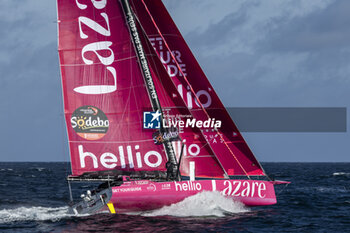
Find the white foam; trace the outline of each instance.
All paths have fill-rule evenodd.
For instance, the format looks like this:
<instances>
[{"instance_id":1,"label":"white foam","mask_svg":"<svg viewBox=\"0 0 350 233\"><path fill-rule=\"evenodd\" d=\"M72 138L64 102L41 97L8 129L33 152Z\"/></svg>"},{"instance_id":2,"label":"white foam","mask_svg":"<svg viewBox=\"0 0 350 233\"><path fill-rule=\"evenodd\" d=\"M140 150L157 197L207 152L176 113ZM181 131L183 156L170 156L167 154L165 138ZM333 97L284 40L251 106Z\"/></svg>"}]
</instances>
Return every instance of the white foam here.
<instances>
[{"instance_id":1,"label":"white foam","mask_svg":"<svg viewBox=\"0 0 350 233\"><path fill-rule=\"evenodd\" d=\"M0 171L12 171L14 170L10 168L6 169L7 168L3 169L0 169Z\"/></svg>"},{"instance_id":2,"label":"white foam","mask_svg":"<svg viewBox=\"0 0 350 233\"><path fill-rule=\"evenodd\" d=\"M347 192L349 191L345 188L347 187L342 186L334 187L333 188L329 187L320 186L318 187L314 187L314 188L317 192L324 193L336 193L343 192Z\"/></svg>"},{"instance_id":3,"label":"white foam","mask_svg":"<svg viewBox=\"0 0 350 233\"><path fill-rule=\"evenodd\" d=\"M197 216L215 216L222 217L226 214L233 213L237 213L248 212L249 209L239 202L229 198L225 197L218 192L213 192L205 191L189 197L178 203L163 207L163 208L140 214L146 216L163 216L167 215L180 217Z\"/></svg>"},{"instance_id":4,"label":"white foam","mask_svg":"<svg viewBox=\"0 0 350 233\"><path fill-rule=\"evenodd\" d=\"M333 176L350 176L350 173L340 172L337 172L333 173Z\"/></svg>"},{"instance_id":5,"label":"white foam","mask_svg":"<svg viewBox=\"0 0 350 233\"><path fill-rule=\"evenodd\" d=\"M38 167L36 167L32 169L36 170L40 172L44 170L46 170L46 168Z\"/></svg>"},{"instance_id":6,"label":"white foam","mask_svg":"<svg viewBox=\"0 0 350 233\"><path fill-rule=\"evenodd\" d=\"M68 207L60 207L56 208L44 207L18 207L20 208L8 209L4 209L0 210L0 223L9 223L19 221L41 221L50 220L55 222L58 221L63 218L72 217L70 216L73 216L68 214Z\"/></svg>"}]
</instances>

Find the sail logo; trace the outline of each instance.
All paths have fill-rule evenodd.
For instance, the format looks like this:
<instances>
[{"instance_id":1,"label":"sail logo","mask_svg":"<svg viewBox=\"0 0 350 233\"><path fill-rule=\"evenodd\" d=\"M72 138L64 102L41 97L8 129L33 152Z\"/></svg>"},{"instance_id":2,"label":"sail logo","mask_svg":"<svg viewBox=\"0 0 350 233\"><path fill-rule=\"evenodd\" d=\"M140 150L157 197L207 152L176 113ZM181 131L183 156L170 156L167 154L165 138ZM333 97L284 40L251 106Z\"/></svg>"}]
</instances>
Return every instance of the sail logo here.
<instances>
[{"instance_id":1,"label":"sail logo","mask_svg":"<svg viewBox=\"0 0 350 233\"><path fill-rule=\"evenodd\" d=\"M105 136L108 130L109 126L109 121L107 117L103 111L94 106L89 105L80 107L74 111L71 117L71 125L75 132L81 137L87 140L96 140L100 139Z\"/></svg>"},{"instance_id":2,"label":"sail logo","mask_svg":"<svg viewBox=\"0 0 350 233\"><path fill-rule=\"evenodd\" d=\"M191 90L190 86L186 85L184 86L180 80L183 80L182 75L183 73L187 78L187 69L186 64L183 60L181 51L175 49L170 52L165 45L161 37L150 37L149 39L152 45L157 52L162 63L167 71L168 75L172 78L176 85L179 93L189 109L191 109L203 106L205 108L211 107L212 101L212 97L210 94L212 91L211 87L208 87L205 91L204 89L200 89L196 91ZM175 59L174 61L173 56Z\"/></svg>"},{"instance_id":3,"label":"sail logo","mask_svg":"<svg viewBox=\"0 0 350 233\"><path fill-rule=\"evenodd\" d=\"M105 152L98 156L95 152L93 153L85 150L83 145L78 145L79 159L81 168L90 168L92 167L96 169L102 167L102 168L111 169L118 167L122 169L126 169L143 168L146 164L146 167L152 168L156 168L160 166L163 162L161 154L156 151L151 150L146 152L142 157L141 153L141 149L139 145L135 145L134 149L129 145L124 148L124 146L118 146L118 150L119 154L109 152ZM126 148L126 153L124 152Z\"/></svg>"},{"instance_id":4,"label":"sail logo","mask_svg":"<svg viewBox=\"0 0 350 233\"><path fill-rule=\"evenodd\" d=\"M164 64L167 71L170 77L182 76L182 74L179 69L180 68L183 73L187 76L186 69L186 65L182 60L182 55L180 51L178 50L174 50L170 52L164 45L163 47L163 41L161 37L150 37L149 39L153 47L155 48L159 55L160 61ZM175 57L176 61L176 62L172 59L173 55Z\"/></svg>"},{"instance_id":5,"label":"sail logo","mask_svg":"<svg viewBox=\"0 0 350 233\"><path fill-rule=\"evenodd\" d=\"M204 90L199 90L198 92L194 93L191 91L189 86L187 86L187 90L184 88L182 84L178 84L180 85L177 85L177 89L180 95L186 104L189 109L193 109L193 107L201 107L201 105L205 108L206 108L210 107L212 103L212 99L210 94L208 93L213 89L209 88L208 87L208 91ZM198 97L198 101L197 99Z\"/></svg>"},{"instance_id":6,"label":"sail logo","mask_svg":"<svg viewBox=\"0 0 350 233\"><path fill-rule=\"evenodd\" d=\"M174 127L164 132L157 131L153 133L152 137L156 145L160 145L164 143L164 141L176 141L181 140L179 136L179 132L176 127L175 129Z\"/></svg>"},{"instance_id":7,"label":"sail logo","mask_svg":"<svg viewBox=\"0 0 350 233\"><path fill-rule=\"evenodd\" d=\"M143 128L146 129L160 129L160 122L161 124L160 118L161 114L158 109L156 112L144 112L143 115Z\"/></svg>"},{"instance_id":8,"label":"sail logo","mask_svg":"<svg viewBox=\"0 0 350 233\"><path fill-rule=\"evenodd\" d=\"M206 121L198 120L195 118L187 118L186 120L170 119L163 119L163 127L166 128L175 128L179 127L180 129L183 128L198 128L200 129L205 128L209 129L216 128L216 129L221 127L222 123L221 120L217 120L214 118L208 118Z\"/></svg>"}]
</instances>

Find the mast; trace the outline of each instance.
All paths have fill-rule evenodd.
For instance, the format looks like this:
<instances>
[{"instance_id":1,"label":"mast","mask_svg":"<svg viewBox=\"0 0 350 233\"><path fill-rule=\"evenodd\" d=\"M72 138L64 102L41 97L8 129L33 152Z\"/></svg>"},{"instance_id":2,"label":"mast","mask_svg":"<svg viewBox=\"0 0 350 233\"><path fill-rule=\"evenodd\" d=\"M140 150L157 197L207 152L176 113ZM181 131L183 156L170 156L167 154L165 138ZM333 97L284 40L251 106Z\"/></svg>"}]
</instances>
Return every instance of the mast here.
<instances>
[{"instance_id":1,"label":"mast","mask_svg":"<svg viewBox=\"0 0 350 233\"><path fill-rule=\"evenodd\" d=\"M160 121L161 119L160 130L161 134L167 131L163 126L163 113L154 84L152 77L147 59L136 27L134 16L129 4L128 0L120 0L129 31L131 36L135 51L139 61L140 66L146 86L147 91L149 96L153 111L160 113ZM178 166L174 150L172 144L169 139L165 139L163 143L168 159L167 168L167 175L168 179L175 180L179 180L179 176L177 174Z\"/></svg>"}]
</instances>

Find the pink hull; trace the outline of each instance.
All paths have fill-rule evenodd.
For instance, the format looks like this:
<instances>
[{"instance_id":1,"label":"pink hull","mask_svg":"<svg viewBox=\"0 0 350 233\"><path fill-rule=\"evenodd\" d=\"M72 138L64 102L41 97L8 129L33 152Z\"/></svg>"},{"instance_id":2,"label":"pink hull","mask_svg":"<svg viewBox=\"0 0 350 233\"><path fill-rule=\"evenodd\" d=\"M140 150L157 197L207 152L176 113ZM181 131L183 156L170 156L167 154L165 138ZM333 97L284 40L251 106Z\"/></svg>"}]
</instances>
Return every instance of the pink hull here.
<instances>
[{"instance_id":1,"label":"pink hull","mask_svg":"<svg viewBox=\"0 0 350 233\"><path fill-rule=\"evenodd\" d=\"M110 201L114 206L116 212L140 211L156 209L179 202L190 196L194 195L203 191L217 191L226 196L232 198L241 202L248 206L256 206L271 205L276 203L276 198L273 183L274 182L254 180L203 180L191 181L169 182L154 182L146 180L139 181L133 181L125 182L120 186L112 187L112 196Z\"/></svg>"}]
</instances>

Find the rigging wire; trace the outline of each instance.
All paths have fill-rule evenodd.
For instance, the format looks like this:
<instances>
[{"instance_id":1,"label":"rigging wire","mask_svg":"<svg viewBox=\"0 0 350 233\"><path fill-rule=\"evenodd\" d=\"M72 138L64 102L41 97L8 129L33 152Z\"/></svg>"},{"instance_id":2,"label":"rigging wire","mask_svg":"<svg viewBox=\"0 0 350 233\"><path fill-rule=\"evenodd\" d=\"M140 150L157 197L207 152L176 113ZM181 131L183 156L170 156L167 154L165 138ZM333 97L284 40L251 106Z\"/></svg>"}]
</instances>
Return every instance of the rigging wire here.
<instances>
[{"instance_id":1,"label":"rigging wire","mask_svg":"<svg viewBox=\"0 0 350 233\"><path fill-rule=\"evenodd\" d=\"M289 184L290 183L286 183L284 187L276 194L276 198L277 197L286 189Z\"/></svg>"}]
</instances>

